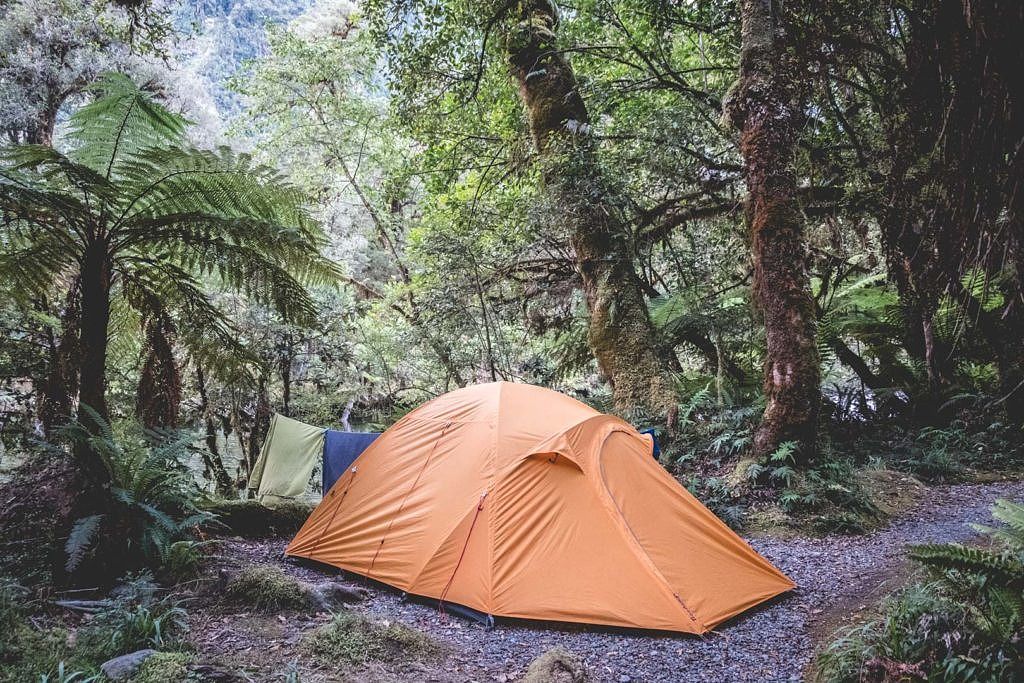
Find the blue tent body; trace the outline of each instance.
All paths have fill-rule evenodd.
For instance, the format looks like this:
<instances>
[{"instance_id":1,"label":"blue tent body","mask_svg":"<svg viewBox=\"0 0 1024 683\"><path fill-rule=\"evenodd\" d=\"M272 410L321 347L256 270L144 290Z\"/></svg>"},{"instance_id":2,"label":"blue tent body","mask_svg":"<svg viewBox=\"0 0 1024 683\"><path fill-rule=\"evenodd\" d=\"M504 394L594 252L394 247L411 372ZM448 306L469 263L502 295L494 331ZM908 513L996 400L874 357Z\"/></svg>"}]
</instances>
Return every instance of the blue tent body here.
<instances>
[{"instance_id":1,"label":"blue tent body","mask_svg":"<svg viewBox=\"0 0 1024 683\"><path fill-rule=\"evenodd\" d=\"M325 433L322 474L323 472L322 490L325 495L332 488L334 484L356 459L380 434L376 432L345 432L328 429Z\"/></svg>"}]
</instances>

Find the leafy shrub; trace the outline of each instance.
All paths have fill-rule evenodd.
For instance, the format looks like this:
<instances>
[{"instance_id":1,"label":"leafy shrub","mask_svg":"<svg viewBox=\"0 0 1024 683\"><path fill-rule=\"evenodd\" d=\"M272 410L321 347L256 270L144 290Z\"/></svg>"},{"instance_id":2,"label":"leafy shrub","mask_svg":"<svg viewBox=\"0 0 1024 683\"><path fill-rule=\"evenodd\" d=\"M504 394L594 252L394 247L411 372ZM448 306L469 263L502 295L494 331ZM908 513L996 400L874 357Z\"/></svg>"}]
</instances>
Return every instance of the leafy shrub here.
<instances>
[{"instance_id":1,"label":"leafy shrub","mask_svg":"<svg viewBox=\"0 0 1024 683\"><path fill-rule=\"evenodd\" d=\"M271 565L257 565L245 569L228 584L226 594L230 601L250 607L256 610L269 613L289 609L307 609L313 604L309 590L278 567Z\"/></svg>"},{"instance_id":2,"label":"leafy shrub","mask_svg":"<svg viewBox=\"0 0 1024 683\"><path fill-rule=\"evenodd\" d=\"M820 681L938 680L961 681L1012 681L1024 679L1024 549L1024 506L1000 500L993 508L993 516L1006 525L999 529L979 527L995 544L990 549L954 544L916 546L910 556L933 573L933 582L915 585L885 602L880 618L844 631L818 656L817 676Z\"/></svg>"},{"instance_id":3,"label":"leafy shrub","mask_svg":"<svg viewBox=\"0 0 1024 683\"><path fill-rule=\"evenodd\" d=\"M373 661L380 662L391 662L405 660L424 660L436 658L443 650L442 646L425 634L396 622L378 622L353 612L344 612L336 615L331 622L321 627L306 637L303 646L304 651L322 664L328 666L338 663L359 664Z\"/></svg>"},{"instance_id":4,"label":"leafy shrub","mask_svg":"<svg viewBox=\"0 0 1024 683\"><path fill-rule=\"evenodd\" d=\"M149 575L143 575L132 579L116 592L111 604L99 613L78 632L77 648L82 656L92 661L99 662L144 648L171 649L181 646L181 639L186 627L186 612L176 602L169 598L157 599L156 594L157 590Z\"/></svg>"},{"instance_id":5,"label":"leafy shrub","mask_svg":"<svg viewBox=\"0 0 1024 683\"><path fill-rule=\"evenodd\" d=\"M114 513L89 515L76 520L65 545L67 555L66 570L73 573L85 560L114 555L127 561L140 555L146 567L159 568L174 543L188 538L200 524L208 522L214 515L197 507L199 492L184 464L195 436L187 432L149 432L144 439L117 439L110 427L94 413L93 419L100 425L99 434L92 434L77 422L64 428L61 433L73 444L86 444L102 458L111 472L112 480L111 493L118 510ZM111 553L111 544L117 544L117 552Z\"/></svg>"}]
</instances>

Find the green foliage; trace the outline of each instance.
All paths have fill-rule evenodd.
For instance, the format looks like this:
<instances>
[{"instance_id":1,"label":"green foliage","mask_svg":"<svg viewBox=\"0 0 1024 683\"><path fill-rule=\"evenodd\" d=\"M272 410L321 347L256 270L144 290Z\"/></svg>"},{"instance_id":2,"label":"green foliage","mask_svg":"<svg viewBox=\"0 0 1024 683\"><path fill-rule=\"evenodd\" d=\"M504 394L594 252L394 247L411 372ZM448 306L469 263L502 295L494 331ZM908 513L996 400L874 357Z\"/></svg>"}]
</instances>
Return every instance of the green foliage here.
<instances>
[{"instance_id":1,"label":"green foliage","mask_svg":"<svg viewBox=\"0 0 1024 683\"><path fill-rule=\"evenodd\" d=\"M189 664L195 659L192 654L184 652L158 652L145 660L139 670L131 679L131 683L182 683L188 679L189 671Z\"/></svg>"},{"instance_id":2,"label":"green foliage","mask_svg":"<svg viewBox=\"0 0 1024 683\"><path fill-rule=\"evenodd\" d=\"M147 574L130 579L117 589L103 607L77 629L72 639L65 628L52 624L46 616L29 622L29 612L33 610L26 591L9 582L0 582L0 681L14 683L34 680L84 683L93 680L100 664L112 657L145 648L173 649L182 647L186 613L173 598L158 598L158 589Z\"/></svg>"},{"instance_id":3,"label":"green foliage","mask_svg":"<svg viewBox=\"0 0 1024 683\"><path fill-rule=\"evenodd\" d=\"M340 663L354 665L372 662L397 662L435 659L443 653L444 648L425 634L397 622L379 622L354 612L344 612L335 615L331 622L319 628L304 639L302 646L305 652L323 666L336 666Z\"/></svg>"},{"instance_id":4,"label":"green foliage","mask_svg":"<svg viewBox=\"0 0 1024 683\"><path fill-rule=\"evenodd\" d=\"M257 565L246 568L228 583L225 595L229 601L264 613L273 613L285 610L308 610L312 604L311 596L307 588L275 565Z\"/></svg>"},{"instance_id":5,"label":"green foliage","mask_svg":"<svg viewBox=\"0 0 1024 683\"><path fill-rule=\"evenodd\" d=\"M61 661L58 665L57 670L52 676L49 674L41 674L39 678L39 683L89 683L100 680L101 676L99 674L93 675L88 675L84 672L80 671L68 671L65 662Z\"/></svg>"},{"instance_id":6,"label":"green foliage","mask_svg":"<svg viewBox=\"0 0 1024 683\"><path fill-rule=\"evenodd\" d=\"M35 606L28 591L7 577L0 577L0 683L20 683L31 680L49 680L64 681L73 675L81 683L85 676L77 671L79 665L67 643L68 633L62 628L44 626L39 628L28 619ZM75 658L74 665L65 663Z\"/></svg>"},{"instance_id":7,"label":"green foliage","mask_svg":"<svg viewBox=\"0 0 1024 683\"><path fill-rule=\"evenodd\" d=\"M186 611L171 597L157 598L158 589L152 582L152 577L144 574L130 579L116 591L111 603L79 630L76 645L76 653L89 661L99 663L120 655L146 648L163 649L173 649L181 646L186 626Z\"/></svg>"},{"instance_id":8,"label":"green foliage","mask_svg":"<svg viewBox=\"0 0 1024 683\"><path fill-rule=\"evenodd\" d=\"M810 520L815 528L820 532L862 533L881 514L860 482L854 464L847 458L833 456L827 452L822 453L810 467L798 468L796 461L797 443L784 441L763 463L751 463L746 470L747 481L752 484L763 482L778 492L777 500L783 510L798 523Z\"/></svg>"},{"instance_id":9,"label":"green foliage","mask_svg":"<svg viewBox=\"0 0 1024 683\"><path fill-rule=\"evenodd\" d=\"M703 477L693 476L686 483L687 489L718 517L729 526L734 529L740 529L743 525L745 514L745 508L736 489L719 477Z\"/></svg>"},{"instance_id":10,"label":"green foliage","mask_svg":"<svg viewBox=\"0 0 1024 683\"><path fill-rule=\"evenodd\" d=\"M172 543L164 554L159 572L161 580L171 583L177 583L195 578L198 574L204 557L203 549L210 545L211 541L180 540Z\"/></svg>"},{"instance_id":11,"label":"green foliage","mask_svg":"<svg viewBox=\"0 0 1024 683\"><path fill-rule=\"evenodd\" d=\"M199 150L184 144L183 136L189 122L160 105L152 95L121 74L109 74L90 88L97 98L70 116L66 153L41 145L19 145L0 149L0 207L7 218L0 229L0 273L21 283L22 296L48 297L65 273L75 273L87 254L102 247L112 267L116 316L119 301L143 318L161 311L172 315L182 341L195 354L219 367L247 357L224 314L213 304L207 292L212 287L240 291L256 301L271 306L287 320L311 322L317 313L305 286L333 283L336 268L320 256L324 236L304 211L304 197L277 172L229 149Z\"/></svg>"},{"instance_id":12,"label":"green foliage","mask_svg":"<svg viewBox=\"0 0 1024 683\"><path fill-rule=\"evenodd\" d=\"M1006 525L997 529L981 528L993 540L993 547L977 547L953 544L915 546L909 553L912 558L932 571L933 582L915 585L884 603L881 618L841 632L820 656L816 665L819 681L858 681L908 677L912 679L954 681L1013 681L1024 675L1024 655L1019 645L1024 634L1024 506L1003 500L994 505L993 516Z\"/></svg>"},{"instance_id":13,"label":"green foliage","mask_svg":"<svg viewBox=\"0 0 1024 683\"><path fill-rule=\"evenodd\" d=\"M198 508L199 492L182 463L189 455L194 434L170 431L148 433L142 437L116 437L110 427L93 411L93 420L99 426L96 435L76 422L61 429L61 436L73 445L86 444L101 458L112 477L111 494L118 509L113 512L90 515L76 520L65 545L67 556L66 568L70 572L76 571L86 558L95 558L97 553L108 552L119 546L121 552L138 554L135 560L155 569L172 559L170 553L175 544L188 539L202 523L210 523L215 516ZM176 553L182 553L185 547L180 546Z\"/></svg>"},{"instance_id":14,"label":"green foliage","mask_svg":"<svg viewBox=\"0 0 1024 683\"><path fill-rule=\"evenodd\" d=\"M22 619L27 595L27 590L8 577L0 577L0 662L8 661L14 653L15 646L14 639L15 631Z\"/></svg>"},{"instance_id":15,"label":"green foliage","mask_svg":"<svg viewBox=\"0 0 1024 683\"><path fill-rule=\"evenodd\" d=\"M882 605L883 617L840 631L818 657L815 669L817 681L833 683L896 679L927 680L928 674L917 662L935 654L929 636L946 630L955 620L952 613L953 606L938 597L926 586L915 586L889 599Z\"/></svg>"}]
</instances>

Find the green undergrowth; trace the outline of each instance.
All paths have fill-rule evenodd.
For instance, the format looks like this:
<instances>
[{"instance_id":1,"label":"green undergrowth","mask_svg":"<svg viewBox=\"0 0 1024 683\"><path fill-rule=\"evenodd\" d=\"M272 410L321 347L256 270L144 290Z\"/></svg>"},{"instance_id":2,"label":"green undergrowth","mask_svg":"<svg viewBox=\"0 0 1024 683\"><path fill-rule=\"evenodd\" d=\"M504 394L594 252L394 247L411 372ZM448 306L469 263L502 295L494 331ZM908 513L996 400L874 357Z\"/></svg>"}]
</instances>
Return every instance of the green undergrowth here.
<instances>
[{"instance_id":1,"label":"green undergrowth","mask_svg":"<svg viewBox=\"0 0 1024 683\"><path fill-rule=\"evenodd\" d=\"M247 568L229 582L226 591L226 596L229 601L260 612L271 613L286 610L301 610L311 608L312 599L308 589L295 579L289 576L279 567L272 565L255 565Z\"/></svg>"},{"instance_id":2,"label":"green undergrowth","mask_svg":"<svg viewBox=\"0 0 1024 683\"><path fill-rule=\"evenodd\" d=\"M374 662L391 663L403 661L424 661L438 659L445 651L444 646L423 633L399 623L386 621L377 621L363 615L352 612L343 612L334 616L332 621L309 634L304 640L302 646L304 652L323 666L334 666L340 662L349 665L358 665Z\"/></svg>"},{"instance_id":3,"label":"green undergrowth","mask_svg":"<svg viewBox=\"0 0 1024 683\"><path fill-rule=\"evenodd\" d=\"M139 670L131 679L131 683L181 683L190 679L189 674L189 666L194 660L194 655L184 652L160 652L145 660Z\"/></svg>"},{"instance_id":4,"label":"green undergrowth","mask_svg":"<svg viewBox=\"0 0 1024 683\"><path fill-rule=\"evenodd\" d=\"M802 461L794 443L783 443L775 452L757 461L748 456L760 413L755 405L718 405L705 389L680 408L679 428L671 439L664 438L661 463L712 511L732 528L748 533L770 533L776 535L838 533L859 534L878 528L913 507L924 491L924 485L961 481L984 481L1020 475L1024 470L1024 441L1019 431L1009 428L990 411L963 409L941 427L914 424L907 419L876 417L866 421L828 421L820 431L817 451L809 464Z\"/></svg>"},{"instance_id":5,"label":"green undergrowth","mask_svg":"<svg viewBox=\"0 0 1024 683\"><path fill-rule=\"evenodd\" d=\"M158 590L146 575L131 580L120 586L106 606L87 620L65 622L44 612L43 605L26 590L12 581L0 582L0 682L48 681L82 680L98 674L100 665L113 657L146 648L173 651L185 648L185 611L172 599L157 597Z\"/></svg>"},{"instance_id":6,"label":"green undergrowth","mask_svg":"<svg viewBox=\"0 0 1024 683\"><path fill-rule=\"evenodd\" d=\"M871 617L859 624L841 629L820 653L815 664L815 678L822 683L859 683L865 681L967 681L1006 682L1024 680L1024 506L1000 500L993 508L993 516L1004 525L998 528L977 527L989 536L987 545L936 544L913 547L909 555L929 573L908 587L885 599Z\"/></svg>"}]
</instances>

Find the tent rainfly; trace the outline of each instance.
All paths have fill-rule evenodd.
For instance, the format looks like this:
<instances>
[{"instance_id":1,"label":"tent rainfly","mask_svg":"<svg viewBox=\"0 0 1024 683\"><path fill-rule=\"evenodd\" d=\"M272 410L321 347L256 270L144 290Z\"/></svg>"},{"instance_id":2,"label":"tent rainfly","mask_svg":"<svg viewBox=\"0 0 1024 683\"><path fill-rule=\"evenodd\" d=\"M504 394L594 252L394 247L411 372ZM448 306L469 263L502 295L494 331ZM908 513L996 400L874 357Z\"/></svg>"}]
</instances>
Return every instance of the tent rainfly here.
<instances>
[{"instance_id":1,"label":"tent rainfly","mask_svg":"<svg viewBox=\"0 0 1024 683\"><path fill-rule=\"evenodd\" d=\"M340 478L289 545L286 554L330 564L391 585L409 593L469 607L489 615L701 633L755 605L793 588L795 584L758 554L691 495L651 457L652 440L618 418L608 416L557 392L529 385L499 382L472 386L438 397L406 415L368 447Z\"/></svg>"}]
</instances>

